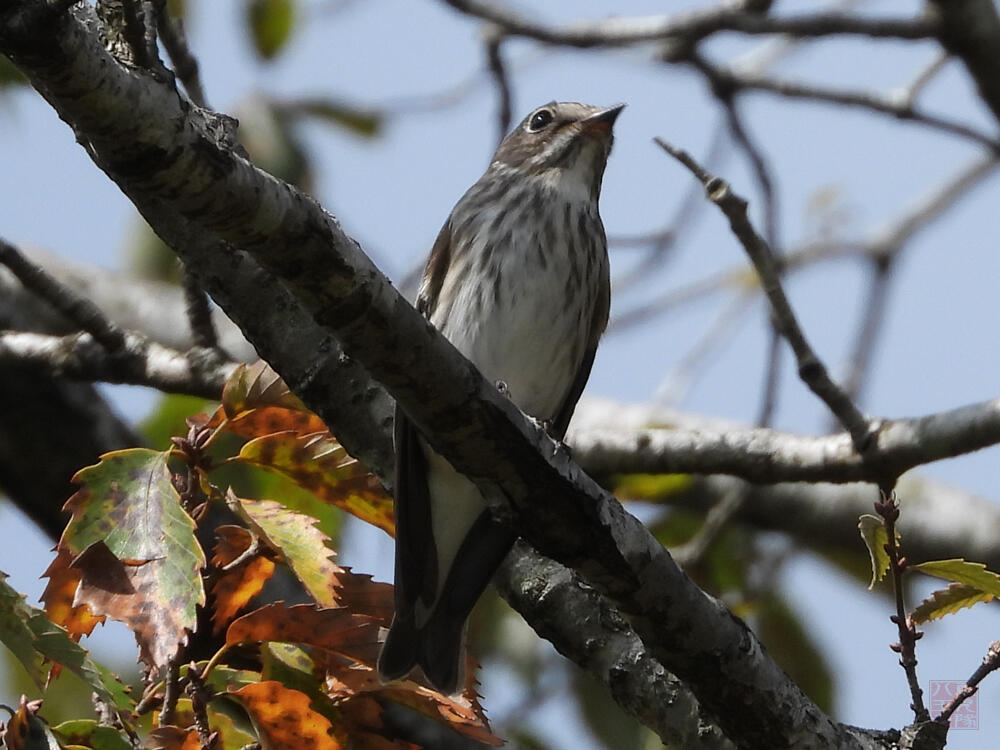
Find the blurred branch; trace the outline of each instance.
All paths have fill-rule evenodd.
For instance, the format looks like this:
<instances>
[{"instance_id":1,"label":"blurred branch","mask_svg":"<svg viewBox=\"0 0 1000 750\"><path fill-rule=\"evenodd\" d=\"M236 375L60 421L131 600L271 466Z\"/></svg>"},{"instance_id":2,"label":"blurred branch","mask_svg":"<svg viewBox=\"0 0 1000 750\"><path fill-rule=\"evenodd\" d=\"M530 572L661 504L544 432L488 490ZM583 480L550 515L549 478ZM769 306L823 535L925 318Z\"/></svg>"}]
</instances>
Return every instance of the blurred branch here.
<instances>
[{"instance_id":1,"label":"blurred branch","mask_svg":"<svg viewBox=\"0 0 1000 750\"><path fill-rule=\"evenodd\" d=\"M762 15L723 4L710 8L674 14L643 17L615 17L592 21L578 21L566 26L549 26L530 19L507 6L482 0L444 0L450 6L463 13L500 26L507 35L527 37L545 43L576 47L619 46L662 40L673 37L683 37L692 43L722 30L750 34L782 34L795 37L813 37L845 34L879 38L922 39L933 37L939 28L932 20L920 17L909 19L884 19L866 18L835 12L780 17Z\"/></svg>"},{"instance_id":2,"label":"blurred branch","mask_svg":"<svg viewBox=\"0 0 1000 750\"><path fill-rule=\"evenodd\" d=\"M191 352L185 353L163 347L135 333L127 333L122 350L112 354L88 334L81 334L58 337L39 333L18 331L0 331L0 365L12 367L28 367L75 380L149 386L165 392L193 395L208 399L219 399L223 383L237 364L232 362L220 364Z\"/></svg>"},{"instance_id":3,"label":"blurred branch","mask_svg":"<svg viewBox=\"0 0 1000 750\"><path fill-rule=\"evenodd\" d=\"M885 476L897 476L915 467L943 459L958 456L1000 443L1000 398L922 417L876 421L872 438L863 456L856 452L850 436L844 433L819 437L793 435L763 428L736 428L714 432L692 429L575 430L571 433L574 452L590 471L599 475L638 473L730 474L754 482L816 481L837 483L880 482Z\"/></svg>"},{"instance_id":4,"label":"blurred branch","mask_svg":"<svg viewBox=\"0 0 1000 750\"><path fill-rule=\"evenodd\" d=\"M963 687L945 707L936 719L938 721L947 722L955 711L960 707L962 703L976 693L980 682L993 671L1000 669L1000 641L994 641L989 647L986 655L981 664L970 677Z\"/></svg>"},{"instance_id":5,"label":"blurred branch","mask_svg":"<svg viewBox=\"0 0 1000 750\"><path fill-rule=\"evenodd\" d=\"M488 67L496 89L498 101L498 143L503 140L510 129L512 117L512 96L509 75L501 54L501 49L504 38L502 32L490 26L484 34Z\"/></svg>"},{"instance_id":6,"label":"blurred branch","mask_svg":"<svg viewBox=\"0 0 1000 750\"><path fill-rule=\"evenodd\" d=\"M1000 138L994 135L983 133L970 126L942 117L918 111L909 95L905 93L887 97L867 93L800 83L747 72L742 72L704 63L714 79L721 85L737 90L753 90L769 92L788 98L811 100L864 109L890 115L898 119L910 121L971 140L1000 153Z\"/></svg>"}]
</instances>

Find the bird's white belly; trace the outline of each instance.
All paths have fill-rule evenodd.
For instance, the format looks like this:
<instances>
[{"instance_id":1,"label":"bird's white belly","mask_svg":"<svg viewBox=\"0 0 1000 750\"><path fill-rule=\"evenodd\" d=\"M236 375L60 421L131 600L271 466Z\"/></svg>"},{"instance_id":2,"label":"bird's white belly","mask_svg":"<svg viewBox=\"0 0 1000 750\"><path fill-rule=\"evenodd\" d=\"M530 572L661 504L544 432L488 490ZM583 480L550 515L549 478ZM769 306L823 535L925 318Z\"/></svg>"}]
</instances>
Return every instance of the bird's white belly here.
<instances>
[{"instance_id":1,"label":"bird's white belly","mask_svg":"<svg viewBox=\"0 0 1000 750\"><path fill-rule=\"evenodd\" d=\"M537 250L526 246L527 258L517 252L507 252L497 261L502 280L497 291L489 285L478 286L466 284L445 320L435 322L462 353L475 364L486 379L492 382L504 381L510 397L523 411L539 419L554 419L573 382L586 346L592 312L587 302L595 298L596 290L587 289L595 282L580 273L581 284L569 285L573 293L567 294L568 283L572 275L571 264L583 261L568 258L568 248L547 248L544 265L537 261Z\"/></svg>"}]
</instances>

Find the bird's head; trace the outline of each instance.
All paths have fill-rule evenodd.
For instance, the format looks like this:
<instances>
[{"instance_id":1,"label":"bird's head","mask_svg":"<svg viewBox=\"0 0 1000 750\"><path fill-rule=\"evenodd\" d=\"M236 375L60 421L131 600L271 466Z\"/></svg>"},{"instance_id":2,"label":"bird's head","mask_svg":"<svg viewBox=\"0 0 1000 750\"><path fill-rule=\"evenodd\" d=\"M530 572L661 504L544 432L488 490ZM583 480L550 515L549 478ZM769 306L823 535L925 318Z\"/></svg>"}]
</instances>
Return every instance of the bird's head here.
<instances>
[{"instance_id":1,"label":"bird's head","mask_svg":"<svg viewBox=\"0 0 1000 750\"><path fill-rule=\"evenodd\" d=\"M547 186L569 197L575 196L596 198L599 192L604 171L613 140L612 130L615 121L625 105L601 108L574 102L551 102L533 110L500 144L492 162L494 168L515 170L523 174L539 178Z\"/></svg>"}]
</instances>

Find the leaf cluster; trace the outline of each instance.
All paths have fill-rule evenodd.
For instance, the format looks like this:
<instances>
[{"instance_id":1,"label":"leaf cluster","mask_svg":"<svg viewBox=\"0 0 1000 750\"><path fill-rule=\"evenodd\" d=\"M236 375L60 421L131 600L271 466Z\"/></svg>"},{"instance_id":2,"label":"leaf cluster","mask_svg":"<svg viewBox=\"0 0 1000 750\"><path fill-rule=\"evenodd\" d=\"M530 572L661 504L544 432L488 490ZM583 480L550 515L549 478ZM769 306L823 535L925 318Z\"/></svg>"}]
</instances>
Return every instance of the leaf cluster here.
<instances>
[{"instance_id":1,"label":"leaf cluster","mask_svg":"<svg viewBox=\"0 0 1000 750\"><path fill-rule=\"evenodd\" d=\"M324 508L337 508L393 534L391 499L366 469L348 455L324 426L265 364L238 368L227 384L218 410L188 419L187 435L174 437L169 450L130 449L109 453L74 477L79 488L64 506L71 516L45 576L44 611L31 606L0 577L0 638L19 658L40 690L68 668L93 690L101 708L98 719L79 719L49 728L40 717L40 702L24 699L5 727L8 748L160 748L167 750L241 747L258 742L262 748L414 748L412 743L391 735L382 718L386 704L401 704L484 744L498 744L479 704L472 670L462 695L443 696L415 679L381 685L375 667L380 641L392 617L392 587L335 563L329 536L317 527L317 518L284 501L283 486L303 489ZM121 622L134 634L144 669L142 693L138 699L78 643L108 617ZM276 497L248 497L219 481L236 473L266 472L283 478Z\"/></svg>"}]
</instances>

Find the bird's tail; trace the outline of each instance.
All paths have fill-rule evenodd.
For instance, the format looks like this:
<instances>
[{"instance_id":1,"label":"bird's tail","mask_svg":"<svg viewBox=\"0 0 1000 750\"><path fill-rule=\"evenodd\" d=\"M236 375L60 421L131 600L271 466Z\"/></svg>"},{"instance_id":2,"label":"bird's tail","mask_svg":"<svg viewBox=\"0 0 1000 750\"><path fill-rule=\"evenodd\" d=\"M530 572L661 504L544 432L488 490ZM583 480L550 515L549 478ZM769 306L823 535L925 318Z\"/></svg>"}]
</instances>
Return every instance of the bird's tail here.
<instances>
[{"instance_id":1,"label":"bird's tail","mask_svg":"<svg viewBox=\"0 0 1000 750\"><path fill-rule=\"evenodd\" d=\"M465 682L464 655L464 617L448 617L439 606L423 628L416 628L412 619L394 618L378 659L378 672L381 681L385 683L405 677L418 665L432 686L444 695L453 695L460 692Z\"/></svg>"}]
</instances>

